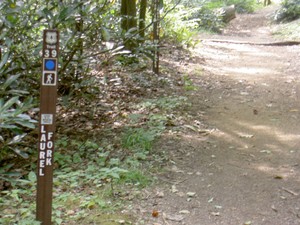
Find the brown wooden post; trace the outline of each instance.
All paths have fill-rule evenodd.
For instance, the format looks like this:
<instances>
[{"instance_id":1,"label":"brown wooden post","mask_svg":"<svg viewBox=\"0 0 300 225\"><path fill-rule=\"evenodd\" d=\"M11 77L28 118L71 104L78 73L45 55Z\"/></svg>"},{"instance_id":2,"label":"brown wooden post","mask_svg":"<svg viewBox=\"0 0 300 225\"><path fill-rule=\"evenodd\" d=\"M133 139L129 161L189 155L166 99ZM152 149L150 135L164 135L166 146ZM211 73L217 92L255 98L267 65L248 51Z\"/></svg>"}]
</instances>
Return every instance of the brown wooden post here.
<instances>
[{"instance_id":1,"label":"brown wooden post","mask_svg":"<svg viewBox=\"0 0 300 225\"><path fill-rule=\"evenodd\" d=\"M153 20L152 18L153 24L153 42L154 46L153 57L153 71L155 74L159 74L159 22L160 18L159 11L159 6L160 0L153 0Z\"/></svg>"},{"instance_id":2,"label":"brown wooden post","mask_svg":"<svg viewBox=\"0 0 300 225\"><path fill-rule=\"evenodd\" d=\"M42 225L51 225L52 203L53 173L54 139L57 93L58 73L57 75L58 63L59 39L59 34L57 30L44 30L43 37L43 54L42 52L43 59L41 84L40 95L40 115L39 128L38 151L37 191L36 206L36 216L38 221L42 222Z\"/></svg>"}]
</instances>

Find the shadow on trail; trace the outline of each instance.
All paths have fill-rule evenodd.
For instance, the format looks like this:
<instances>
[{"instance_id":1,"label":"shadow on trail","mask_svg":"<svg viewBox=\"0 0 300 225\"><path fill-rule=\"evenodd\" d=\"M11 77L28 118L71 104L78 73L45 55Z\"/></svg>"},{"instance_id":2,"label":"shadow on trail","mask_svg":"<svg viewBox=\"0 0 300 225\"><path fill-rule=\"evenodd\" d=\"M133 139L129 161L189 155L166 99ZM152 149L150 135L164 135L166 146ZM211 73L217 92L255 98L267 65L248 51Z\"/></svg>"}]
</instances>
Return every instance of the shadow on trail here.
<instances>
[{"instance_id":1,"label":"shadow on trail","mask_svg":"<svg viewBox=\"0 0 300 225\"><path fill-rule=\"evenodd\" d=\"M188 75L196 89L187 94L192 106L188 109L190 130L185 129L184 125L180 127L180 131L166 134L156 146L156 151L167 152L171 162L158 177L165 183L163 197L154 198L151 206L159 210L162 216L158 219L150 219L153 223L158 222L162 224L211 225L241 225L247 224L270 225L300 225L300 128L299 124L300 116L300 78L298 74L300 63L300 46L269 46L255 45L255 42L267 42L274 41L270 35L270 30L267 26L266 14L271 12L274 8L265 8L260 12L250 15L239 16L221 36L210 37L219 40L231 39L232 43L204 40L193 52L194 57L183 60L174 66L180 73ZM252 44L237 44L236 41L252 42Z\"/></svg>"},{"instance_id":2,"label":"shadow on trail","mask_svg":"<svg viewBox=\"0 0 300 225\"><path fill-rule=\"evenodd\" d=\"M300 88L300 83L297 74L289 73L293 57L297 57L293 49L286 47L275 48L265 47L255 47L220 44L213 46L209 45L200 50L200 55L204 55L206 60L204 67L208 75L195 76L194 80L200 87L198 92L191 98L194 112L198 108L203 108L204 103L207 107L205 121L216 129L203 141L198 141L195 135L191 141L191 134L187 140L181 139L188 145L194 145L195 150L192 155L190 164L192 169L201 171L201 176L192 178L185 182L186 191L192 189L199 194L200 206L195 215L201 215L201 219L190 217L187 224L244 224L246 220L254 224L300 224L300 206L299 202L300 188L300 167L299 163L300 153L300 130L298 123L300 118L299 111L298 95ZM203 211L209 216L205 220Z\"/></svg>"}]
</instances>

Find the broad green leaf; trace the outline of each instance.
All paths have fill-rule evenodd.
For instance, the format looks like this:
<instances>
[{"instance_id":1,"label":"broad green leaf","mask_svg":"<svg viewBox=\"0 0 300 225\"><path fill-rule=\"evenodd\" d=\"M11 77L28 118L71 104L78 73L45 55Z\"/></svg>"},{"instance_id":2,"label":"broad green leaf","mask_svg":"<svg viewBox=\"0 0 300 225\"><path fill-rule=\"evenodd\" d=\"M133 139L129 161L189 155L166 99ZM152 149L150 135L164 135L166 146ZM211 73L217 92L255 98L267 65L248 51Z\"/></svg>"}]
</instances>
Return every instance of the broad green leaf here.
<instances>
[{"instance_id":1,"label":"broad green leaf","mask_svg":"<svg viewBox=\"0 0 300 225\"><path fill-rule=\"evenodd\" d=\"M7 172L6 171L5 176L12 177L17 177L21 176L21 173L19 172Z\"/></svg>"},{"instance_id":2,"label":"broad green leaf","mask_svg":"<svg viewBox=\"0 0 300 225\"><path fill-rule=\"evenodd\" d=\"M101 30L103 40L107 42L108 41L111 39L111 36L108 30L109 29L107 29L104 27L102 27Z\"/></svg>"},{"instance_id":3,"label":"broad green leaf","mask_svg":"<svg viewBox=\"0 0 300 225\"><path fill-rule=\"evenodd\" d=\"M0 63L0 70L7 62L10 54L8 53L10 52L6 52L2 57Z\"/></svg>"},{"instance_id":4,"label":"broad green leaf","mask_svg":"<svg viewBox=\"0 0 300 225\"><path fill-rule=\"evenodd\" d=\"M110 177L117 179L121 178L120 177L118 173L112 172L108 174L110 175Z\"/></svg>"},{"instance_id":5,"label":"broad green leaf","mask_svg":"<svg viewBox=\"0 0 300 225\"><path fill-rule=\"evenodd\" d=\"M28 175L28 177L29 181L34 182L32 183L36 182L37 179L36 174L35 172L31 171Z\"/></svg>"},{"instance_id":6,"label":"broad green leaf","mask_svg":"<svg viewBox=\"0 0 300 225\"><path fill-rule=\"evenodd\" d=\"M55 222L59 225L62 224L63 220L60 218L55 218Z\"/></svg>"},{"instance_id":7,"label":"broad green leaf","mask_svg":"<svg viewBox=\"0 0 300 225\"><path fill-rule=\"evenodd\" d=\"M20 90L10 90L5 93L13 95L20 95L18 96L29 94L29 92L28 91Z\"/></svg>"},{"instance_id":8,"label":"broad green leaf","mask_svg":"<svg viewBox=\"0 0 300 225\"><path fill-rule=\"evenodd\" d=\"M15 96L17 97L13 97L6 102L0 109L0 114L7 110L14 104L18 102L19 98L20 97Z\"/></svg>"},{"instance_id":9,"label":"broad green leaf","mask_svg":"<svg viewBox=\"0 0 300 225\"><path fill-rule=\"evenodd\" d=\"M5 82L2 86L2 87L4 90L8 87L20 77L20 75L11 75Z\"/></svg>"},{"instance_id":10,"label":"broad green leaf","mask_svg":"<svg viewBox=\"0 0 300 225\"><path fill-rule=\"evenodd\" d=\"M15 25L17 23L18 19L18 17L17 16L13 14L9 14L9 16L8 14L6 18L8 22L9 21L12 25Z\"/></svg>"},{"instance_id":11,"label":"broad green leaf","mask_svg":"<svg viewBox=\"0 0 300 225\"><path fill-rule=\"evenodd\" d=\"M0 122L0 128L11 129L17 128L17 126L9 124L1 124Z\"/></svg>"},{"instance_id":12,"label":"broad green leaf","mask_svg":"<svg viewBox=\"0 0 300 225\"><path fill-rule=\"evenodd\" d=\"M16 124L18 124L24 127L30 128L33 129L35 128L35 126L32 122L24 121L17 121Z\"/></svg>"},{"instance_id":13,"label":"broad green leaf","mask_svg":"<svg viewBox=\"0 0 300 225\"><path fill-rule=\"evenodd\" d=\"M7 144L11 145L9 144L15 144L20 142L27 134L23 134L21 135L17 135Z\"/></svg>"},{"instance_id":14,"label":"broad green leaf","mask_svg":"<svg viewBox=\"0 0 300 225\"><path fill-rule=\"evenodd\" d=\"M61 10L58 16L58 20L62 22L63 22L74 13L74 8L69 7L65 7L65 8Z\"/></svg>"},{"instance_id":15,"label":"broad green leaf","mask_svg":"<svg viewBox=\"0 0 300 225\"><path fill-rule=\"evenodd\" d=\"M27 120L27 121L31 119L31 117L29 115L25 114L20 114L19 113L18 118L24 119L22 120Z\"/></svg>"},{"instance_id":16,"label":"broad green leaf","mask_svg":"<svg viewBox=\"0 0 300 225\"><path fill-rule=\"evenodd\" d=\"M12 2L9 4L10 8L16 8L16 4Z\"/></svg>"},{"instance_id":17,"label":"broad green leaf","mask_svg":"<svg viewBox=\"0 0 300 225\"><path fill-rule=\"evenodd\" d=\"M0 173L3 173L8 170L14 166L14 163L10 163L12 164L8 164L2 167L0 167Z\"/></svg>"},{"instance_id":18,"label":"broad green leaf","mask_svg":"<svg viewBox=\"0 0 300 225\"><path fill-rule=\"evenodd\" d=\"M22 158L27 159L29 158L29 155L21 150L17 148L11 148L14 152L22 157Z\"/></svg>"}]
</instances>

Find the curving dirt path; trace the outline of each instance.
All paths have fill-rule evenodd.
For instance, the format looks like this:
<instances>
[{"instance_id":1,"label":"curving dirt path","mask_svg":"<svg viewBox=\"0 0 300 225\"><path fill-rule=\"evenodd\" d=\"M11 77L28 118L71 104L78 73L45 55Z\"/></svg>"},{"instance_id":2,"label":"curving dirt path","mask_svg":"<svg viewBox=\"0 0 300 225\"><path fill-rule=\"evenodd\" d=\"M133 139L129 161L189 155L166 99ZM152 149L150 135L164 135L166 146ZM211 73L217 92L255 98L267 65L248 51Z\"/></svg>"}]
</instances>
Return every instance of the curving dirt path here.
<instances>
[{"instance_id":1,"label":"curving dirt path","mask_svg":"<svg viewBox=\"0 0 300 225\"><path fill-rule=\"evenodd\" d=\"M250 15L239 15L221 35L201 37L202 41L194 52L195 60L182 67L182 71L190 74L197 89L188 96L193 105L189 111L192 116L190 129L177 135L166 135L158 145L159 150L168 150L172 156L170 164L160 178L165 185L158 187L155 194L149 194L145 201L141 203L140 214L142 218L139 224L160 224L213 225L217 224L232 225L300 225L300 101L300 46L266 46L218 42L214 39L235 41L256 42L273 42L267 15L274 10L274 5ZM153 217L149 211L142 209L151 209L159 211L159 217ZM196 59L204 59L204 62Z\"/></svg>"}]
</instances>

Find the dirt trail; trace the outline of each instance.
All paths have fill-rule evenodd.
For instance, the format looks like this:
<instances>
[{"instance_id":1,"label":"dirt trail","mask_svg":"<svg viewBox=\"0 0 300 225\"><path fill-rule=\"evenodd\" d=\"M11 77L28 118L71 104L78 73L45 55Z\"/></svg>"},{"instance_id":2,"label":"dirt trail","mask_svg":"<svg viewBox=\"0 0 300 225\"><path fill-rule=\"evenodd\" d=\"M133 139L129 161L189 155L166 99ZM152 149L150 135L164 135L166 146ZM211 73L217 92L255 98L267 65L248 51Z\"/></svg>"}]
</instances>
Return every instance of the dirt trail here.
<instances>
[{"instance_id":1,"label":"dirt trail","mask_svg":"<svg viewBox=\"0 0 300 225\"><path fill-rule=\"evenodd\" d=\"M300 93L300 46L261 46L212 42L210 39L224 39L236 41L249 41L253 42L274 41L271 36L266 15L273 11L275 7L268 7L252 15L239 15L225 31L223 35L206 37L194 53L196 58L205 58L205 63L189 63L183 70L192 75L194 84L198 88L189 97L192 103L193 127L199 128L199 132L192 130L180 134L176 137L166 135L159 145L161 150L169 150L172 156L172 162L160 178L166 184L157 189L156 195L149 195L141 205L140 212L146 224L163 224L212 225L216 224L233 225L251 224L256 225L300 225L300 105L299 101ZM159 211L159 217L152 217L148 209L155 209Z\"/></svg>"}]
</instances>

